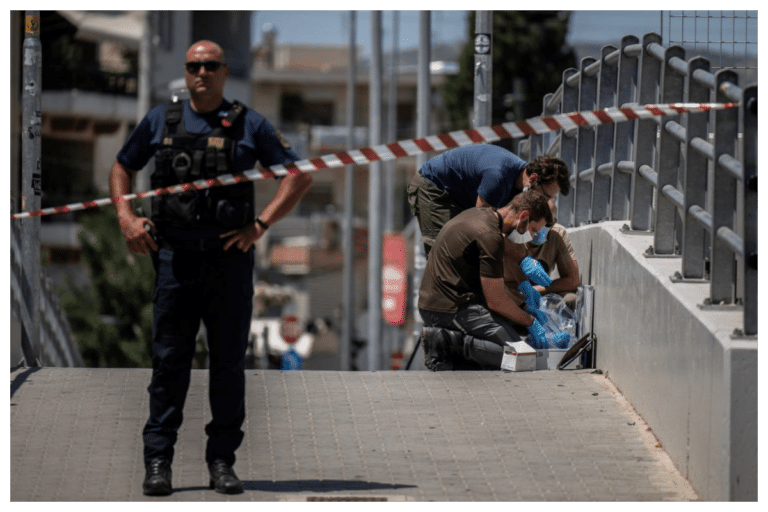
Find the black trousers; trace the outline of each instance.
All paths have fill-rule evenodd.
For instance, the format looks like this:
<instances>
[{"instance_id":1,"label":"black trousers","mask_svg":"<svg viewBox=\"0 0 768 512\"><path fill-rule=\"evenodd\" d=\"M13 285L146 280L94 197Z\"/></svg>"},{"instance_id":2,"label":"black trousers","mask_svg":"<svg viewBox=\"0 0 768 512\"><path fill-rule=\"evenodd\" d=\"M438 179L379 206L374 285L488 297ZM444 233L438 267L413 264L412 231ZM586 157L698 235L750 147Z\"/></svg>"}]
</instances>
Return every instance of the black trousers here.
<instances>
[{"instance_id":1,"label":"black trousers","mask_svg":"<svg viewBox=\"0 0 768 512\"><path fill-rule=\"evenodd\" d=\"M164 247L154 257L157 275L154 296L154 329L152 350L153 370L149 391L149 417L143 431L145 462L162 455L172 461L177 434L183 420L183 409L188 390L197 334L202 320L206 328L210 363L209 376L209 399L213 419L204 427L208 437L205 456L208 464L219 458L230 464L235 463L235 451L241 443L244 435L241 428L245 418L245 357L252 313L254 248L245 253L233 248L227 251L216 249L203 251L183 250Z\"/></svg>"},{"instance_id":2,"label":"black trousers","mask_svg":"<svg viewBox=\"0 0 768 512\"><path fill-rule=\"evenodd\" d=\"M434 312L418 308L425 326L438 327L463 333L463 357L487 367L499 369L502 361L505 343L519 341L523 339L514 324L500 315L496 314L480 304L473 304L462 308L456 313L448 313Z\"/></svg>"}]
</instances>

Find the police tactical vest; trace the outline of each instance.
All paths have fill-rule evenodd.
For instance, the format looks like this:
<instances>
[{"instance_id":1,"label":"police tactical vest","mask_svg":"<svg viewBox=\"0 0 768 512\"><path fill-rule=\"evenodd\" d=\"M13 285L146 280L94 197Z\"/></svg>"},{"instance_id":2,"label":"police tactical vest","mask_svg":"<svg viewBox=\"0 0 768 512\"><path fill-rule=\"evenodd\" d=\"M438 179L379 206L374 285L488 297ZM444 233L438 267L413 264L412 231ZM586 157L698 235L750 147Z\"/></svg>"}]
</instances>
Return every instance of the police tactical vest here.
<instances>
[{"instance_id":1,"label":"police tactical vest","mask_svg":"<svg viewBox=\"0 0 768 512\"><path fill-rule=\"evenodd\" d=\"M201 135L188 132L185 127L182 102L175 101L167 105L161 146L155 157L155 169L151 177L151 185L153 189L161 188L202 179L211 179L223 174L231 174L237 138L235 134L242 133L242 118L246 107L235 101L225 117L221 118L212 131ZM220 233L224 230L239 228L255 220L253 190L253 183L240 184L152 197L152 217L162 235L188 231Z\"/></svg>"}]
</instances>

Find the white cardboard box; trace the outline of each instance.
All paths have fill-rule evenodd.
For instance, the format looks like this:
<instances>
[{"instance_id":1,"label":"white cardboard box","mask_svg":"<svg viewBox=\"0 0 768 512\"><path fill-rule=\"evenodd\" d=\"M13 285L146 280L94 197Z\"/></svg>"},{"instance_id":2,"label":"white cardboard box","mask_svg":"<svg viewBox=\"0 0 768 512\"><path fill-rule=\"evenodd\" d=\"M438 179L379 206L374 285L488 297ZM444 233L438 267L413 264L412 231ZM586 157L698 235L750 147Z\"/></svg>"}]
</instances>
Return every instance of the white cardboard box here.
<instances>
[{"instance_id":1,"label":"white cardboard box","mask_svg":"<svg viewBox=\"0 0 768 512\"><path fill-rule=\"evenodd\" d=\"M529 345L523 341L517 342L507 342L505 346L501 366L502 371L518 372L523 371L531 371L536 370L536 364L537 356L536 351Z\"/></svg>"}]
</instances>

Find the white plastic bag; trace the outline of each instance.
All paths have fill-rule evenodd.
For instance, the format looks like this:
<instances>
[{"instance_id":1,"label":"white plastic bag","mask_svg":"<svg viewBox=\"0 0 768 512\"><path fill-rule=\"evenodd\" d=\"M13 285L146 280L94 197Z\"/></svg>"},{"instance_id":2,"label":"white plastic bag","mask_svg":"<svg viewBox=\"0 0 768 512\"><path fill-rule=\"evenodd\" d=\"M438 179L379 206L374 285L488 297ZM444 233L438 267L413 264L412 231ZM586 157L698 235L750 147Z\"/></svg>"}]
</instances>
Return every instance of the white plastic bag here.
<instances>
[{"instance_id":1,"label":"white plastic bag","mask_svg":"<svg viewBox=\"0 0 768 512\"><path fill-rule=\"evenodd\" d=\"M567 348L574 342L576 335L576 315L566 304L562 296L551 293L542 296L540 304L540 310L547 316L548 320L543 326L546 334L557 335L555 334L565 333L569 335L570 339L565 346L549 347L552 348ZM552 337L547 336L548 340Z\"/></svg>"}]
</instances>

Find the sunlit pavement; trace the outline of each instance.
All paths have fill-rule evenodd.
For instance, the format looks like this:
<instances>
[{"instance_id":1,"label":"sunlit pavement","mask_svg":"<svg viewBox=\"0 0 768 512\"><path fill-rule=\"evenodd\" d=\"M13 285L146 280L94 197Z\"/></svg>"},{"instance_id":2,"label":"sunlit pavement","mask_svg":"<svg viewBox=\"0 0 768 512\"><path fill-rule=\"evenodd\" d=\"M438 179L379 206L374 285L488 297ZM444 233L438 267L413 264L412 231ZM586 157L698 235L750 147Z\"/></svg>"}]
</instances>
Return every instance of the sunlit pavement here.
<instances>
[{"instance_id":1,"label":"sunlit pavement","mask_svg":"<svg viewBox=\"0 0 768 512\"><path fill-rule=\"evenodd\" d=\"M682 501L699 499L684 478L676 471L645 425L604 377L589 370L512 373L399 371L369 372L247 370L246 438L237 453L236 471L244 483L245 493L227 497L209 489L204 457L204 425L211 419L207 399L207 371L195 370L193 375L173 465L173 495L153 499L142 494L143 469L141 432L148 410L147 388L150 369L19 369L11 371L11 501L348 501Z\"/></svg>"}]
</instances>

